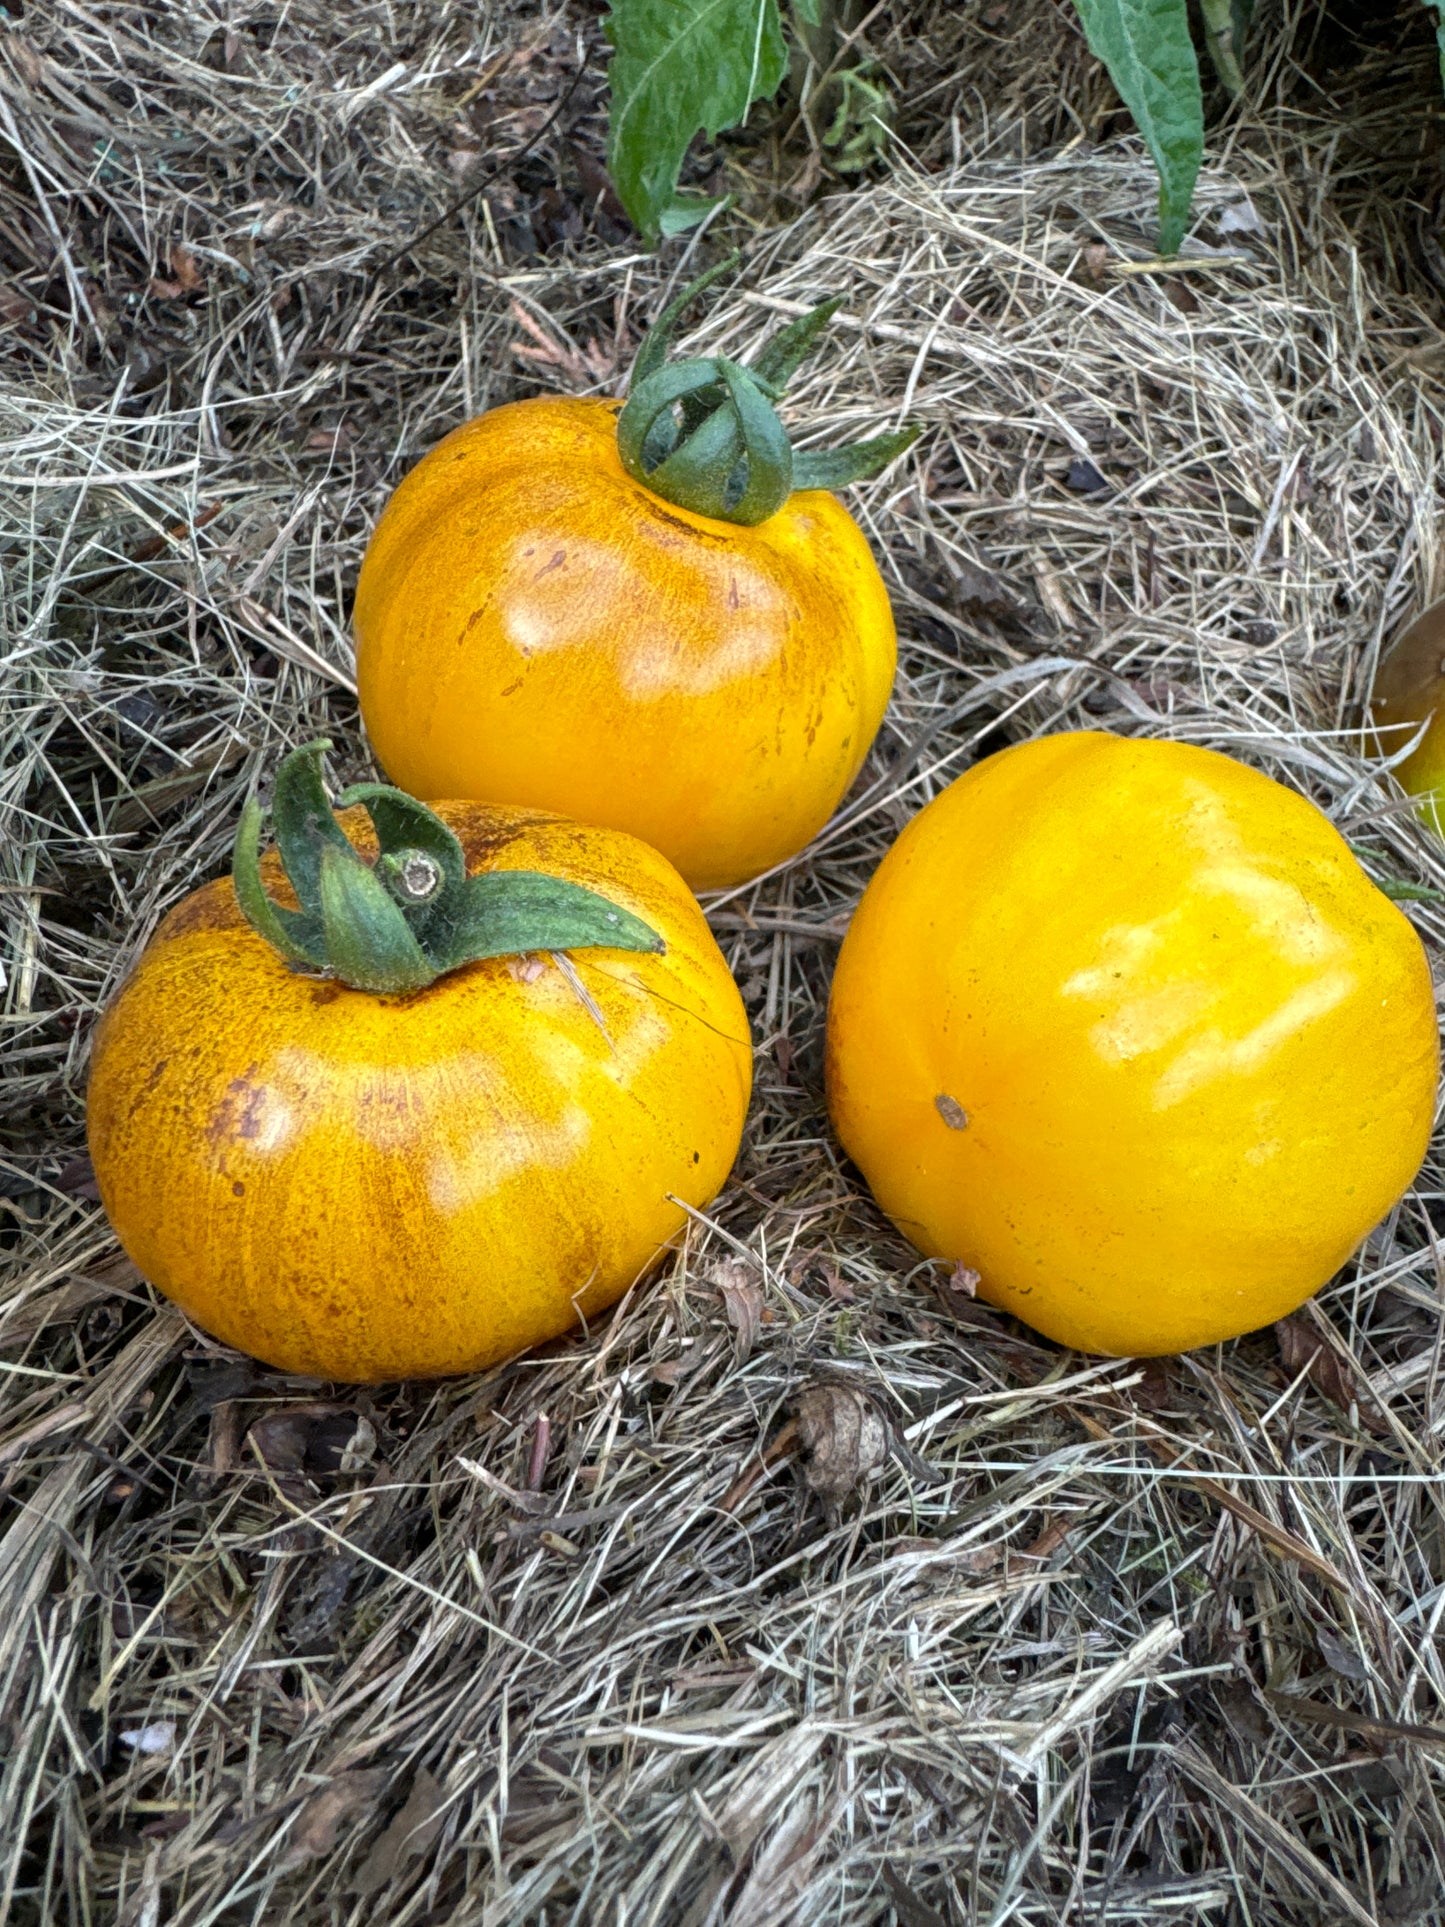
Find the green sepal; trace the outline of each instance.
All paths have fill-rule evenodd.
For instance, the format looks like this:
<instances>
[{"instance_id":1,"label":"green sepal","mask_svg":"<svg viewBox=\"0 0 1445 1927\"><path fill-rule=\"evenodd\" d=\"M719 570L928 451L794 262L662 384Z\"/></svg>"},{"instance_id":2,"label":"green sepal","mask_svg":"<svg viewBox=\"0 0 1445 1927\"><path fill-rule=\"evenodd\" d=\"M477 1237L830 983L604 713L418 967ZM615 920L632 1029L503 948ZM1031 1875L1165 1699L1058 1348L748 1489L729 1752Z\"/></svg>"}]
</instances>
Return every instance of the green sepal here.
<instances>
[{"instance_id":1,"label":"green sepal","mask_svg":"<svg viewBox=\"0 0 1445 1927\"><path fill-rule=\"evenodd\" d=\"M232 878L238 905L250 926L292 962L316 964L322 935L319 918L279 906L266 892L259 869L262 809L254 795L244 805L233 851Z\"/></svg>"},{"instance_id":2,"label":"green sepal","mask_svg":"<svg viewBox=\"0 0 1445 1927\"><path fill-rule=\"evenodd\" d=\"M843 297L835 297L821 303L783 328L767 342L752 365L754 375L774 384L780 389L784 388L810 352L829 321L844 306Z\"/></svg>"},{"instance_id":3,"label":"green sepal","mask_svg":"<svg viewBox=\"0 0 1445 1927\"><path fill-rule=\"evenodd\" d=\"M617 423L618 451L624 466L634 479L670 502L699 514L751 527L781 508L792 488L792 451L772 404L773 384L758 381L753 372L727 359L701 358L658 369L635 387ZM654 467L648 465L658 423L667 419L673 405L718 389L725 393L727 405L715 407L693 431L674 436L671 451Z\"/></svg>"},{"instance_id":4,"label":"green sepal","mask_svg":"<svg viewBox=\"0 0 1445 1927\"><path fill-rule=\"evenodd\" d=\"M423 989L447 972L487 957L588 947L664 953L664 940L638 917L599 893L542 873L497 871L468 879L463 846L446 824L422 803L387 785L361 784L344 793L342 804L360 803L370 814L380 848L374 866L346 838L328 804L320 765L326 744L315 743L289 753L276 776L276 815L283 867L296 888L295 862L316 910L285 910L267 894L259 874L261 810L253 798L243 811L232 859L237 902L251 927L287 959L330 974L357 990L390 995ZM420 869L424 895L408 887L409 873Z\"/></svg>"},{"instance_id":5,"label":"green sepal","mask_svg":"<svg viewBox=\"0 0 1445 1927\"><path fill-rule=\"evenodd\" d=\"M519 871L495 871L469 879L452 913L452 926L444 947L440 939L432 952L443 970L486 958L535 951L562 951L594 947L663 953L665 942L646 923L599 893L542 873Z\"/></svg>"},{"instance_id":6,"label":"green sepal","mask_svg":"<svg viewBox=\"0 0 1445 1927\"><path fill-rule=\"evenodd\" d=\"M846 449L795 455L773 405L842 302L832 297L786 325L764 346L751 368L721 357L700 357L669 366L664 359L676 321L687 304L736 260L735 256L706 273L669 303L643 341L635 360L628 399L616 423L619 458L633 480L667 502L709 518L752 527L772 517L796 488L838 489L876 474L916 439L919 429L909 429Z\"/></svg>"},{"instance_id":7,"label":"green sepal","mask_svg":"<svg viewBox=\"0 0 1445 1927\"><path fill-rule=\"evenodd\" d=\"M726 499L726 517L741 526L757 526L783 506L793 489L793 454L788 437L777 414L750 371L729 360L719 359L718 365L724 377L740 429L747 465L746 481L736 499Z\"/></svg>"},{"instance_id":8,"label":"green sepal","mask_svg":"<svg viewBox=\"0 0 1445 1927\"><path fill-rule=\"evenodd\" d=\"M917 440L922 429L915 426L837 450L798 450L793 457L793 479L795 489L836 490L878 474Z\"/></svg>"},{"instance_id":9,"label":"green sepal","mask_svg":"<svg viewBox=\"0 0 1445 1927\"><path fill-rule=\"evenodd\" d=\"M664 309L644 335L633 364L630 381L632 389L663 365L671 345L671 334L679 319L693 300L715 282L738 265L741 255L735 251L686 286Z\"/></svg>"},{"instance_id":10,"label":"green sepal","mask_svg":"<svg viewBox=\"0 0 1445 1927\"><path fill-rule=\"evenodd\" d=\"M323 926L328 967L351 987L380 994L419 990L434 980L438 973L421 947L399 905L370 866L346 843L344 853L329 841L322 845L319 868Z\"/></svg>"},{"instance_id":11,"label":"green sepal","mask_svg":"<svg viewBox=\"0 0 1445 1927\"><path fill-rule=\"evenodd\" d=\"M444 907L450 895L466 883L465 855L458 839L434 812L416 799L388 785L369 783L350 786L339 799L342 806L359 803L366 808L376 831L381 852L376 869L393 898L404 911L420 943L431 954L434 932L444 917ZM402 860L411 851L419 851L436 863L442 881L433 897L420 901L407 895L398 878Z\"/></svg>"},{"instance_id":12,"label":"green sepal","mask_svg":"<svg viewBox=\"0 0 1445 1927\"><path fill-rule=\"evenodd\" d=\"M368 810L382 850L420 849L436 862L442 874L444 887L457 887L466 878L465 857L460 841L436 814L417 799L387 784L364 783L351 786L337 799L340 808L360 804Z\"/></svg>"},{"instance_id":13,"label":"green sepal","mask_svg":"<svg viewBox=\"0 0 1445 1927\"><path fill-rule=\"evenodd\" d=\"M335 819L325 787L322 759L332 746L329 739L319 739L285 756L277 771L272 809L276 840L284 868L303 911L316 920L321 918L321 855L324 844L349 850L350 846Z\"/></svg>"}]
</instances>

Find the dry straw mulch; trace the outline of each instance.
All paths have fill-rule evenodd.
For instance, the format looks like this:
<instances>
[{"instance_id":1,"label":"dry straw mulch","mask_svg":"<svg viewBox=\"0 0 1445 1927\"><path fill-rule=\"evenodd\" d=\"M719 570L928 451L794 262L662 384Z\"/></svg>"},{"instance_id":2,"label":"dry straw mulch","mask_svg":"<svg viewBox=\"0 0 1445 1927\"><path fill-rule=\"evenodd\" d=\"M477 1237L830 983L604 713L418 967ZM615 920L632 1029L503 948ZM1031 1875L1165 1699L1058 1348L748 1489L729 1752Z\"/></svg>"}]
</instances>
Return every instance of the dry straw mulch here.
<instances>
[{"instance_id":1,"label":"dry straw mulch","mask_svg":"<svg viewBox=\"0 0 1445 1927\"><path fill-rule=\"evenodd\" d=\"M241 795L286 745L326 727L345 777L367 768L351 695L346 603L368 527L404 467L464 414L535 385L606 391L680 258L639 255L595 203L596 86L575 96L561 161L553 139L411 248L473 166L539 135L592 24L557 16L310 4L236 23L183 8L64 7L0 35L0 127L27 159L3 162L7 323L3 823L5 1276L0 1307L0 1923L644 1923L1381 1922L1440 1919L1445 1698L1437 1167L1299 1320L1218 1351L1149 1364L1070 1357L987 1310L897 1240L828 1140L819 1080L830 959L855 897L898 826L976 755L1028 734L1086 725L1181 738L1237 753L1313 796L1386 880L1445 885L1445 863L1363 752L1358 709L1381 641L1437 580L1440 337L1380 248L1340 222L1322 127L1283 116L1206 171L1194 258L1167 272L1148 260L1154 184L1132 144L1012 156L976 115L895 171L766 230L694 339L745 350L777 316L836 291L848 306L795 405L824 432L926 424L914 455L856 499L897 601L904 663L889 724L838 822L784 872L710 907L755 1022L758 1096L736 1179L666 1269L600 1330L473 1381L367 1391L286 1381L188 1330L117 1257L79 1159L89 1024L164 907L223 863ZM1409 906L1435 957L1445 926L1429 896Z\"/></svg>"}]
</instances>

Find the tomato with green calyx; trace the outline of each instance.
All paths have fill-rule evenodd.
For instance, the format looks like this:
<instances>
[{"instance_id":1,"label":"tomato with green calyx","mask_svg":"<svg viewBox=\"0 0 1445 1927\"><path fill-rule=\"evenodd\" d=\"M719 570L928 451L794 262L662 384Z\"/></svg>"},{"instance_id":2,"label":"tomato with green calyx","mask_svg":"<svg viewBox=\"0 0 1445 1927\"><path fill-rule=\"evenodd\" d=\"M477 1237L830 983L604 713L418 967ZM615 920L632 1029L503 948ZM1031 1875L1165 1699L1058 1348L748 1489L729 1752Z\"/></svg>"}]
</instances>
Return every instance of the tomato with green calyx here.
<instances>
[{"instance_id":1,"label":"tomato with green calyx","mask_svg":"<svg viewBox=\"0 0 1445 1927\"><path fill-rule=\"evenodd\" d=\"M696 903L667 861L633 838L533 811L461 801L428 808L384 785L358 785L332 814L315 743L285 760L276 780L277 853L259 857L260 811L249 806L238 834L233 877L200 888L167 917L100 1023L88 1097L90 1147L102 1200L122 1244L145 1276L214 1336L286 1370L346 1381L470 1372L564 1332L618 1300L724 1183L736 1154L750 1091L750 1042L739 995Z\"/></svg>"},{"instance_id":2,"label":"tomato with green calyx","mask_svg":"<svg viewBox=\"0 0 1445 1927\"><path fill-rule=\"evenodd\" d=\"M831 490L879 470L914 438L908 430L841 451L794 453L772 405L838 303L830 300L784 329L747 369L723 356L666 364L669 333L700 282L671 304L637 355L628 403L544 398L498 407L447 436L401 483L378 523L363 564L354 610L361 712L379 760L393 780L419 797L464 796L549 809L632 832L663 852L697 890L737 884L790 858L819 831L852 783L882 720L893 681L897 647L889 600L863 534Z\"/></svg>"},{"instance_id":3,"label":"tomato with green calyx","mask_svg":"<svg viewBox=\"0 0 1445 1927\"><path fill-rule=\"evenodd\" d=\"M1415 930L1366 876L1337 832L1309 801L1225 756L1192 746L1085 732L1046 737L996 754L962 776L912 820L870 881L840 953L827 1019L829 1103L836 1130L885 1211L922 1251L976 1271L979 1294L1067 1346L1120 1355L1165 1354L1225 1339L1282 1318L1324 1283L1406 1189L1428 1145L1439 1068L1431 973Z\"/></svg>"}]
</instances>

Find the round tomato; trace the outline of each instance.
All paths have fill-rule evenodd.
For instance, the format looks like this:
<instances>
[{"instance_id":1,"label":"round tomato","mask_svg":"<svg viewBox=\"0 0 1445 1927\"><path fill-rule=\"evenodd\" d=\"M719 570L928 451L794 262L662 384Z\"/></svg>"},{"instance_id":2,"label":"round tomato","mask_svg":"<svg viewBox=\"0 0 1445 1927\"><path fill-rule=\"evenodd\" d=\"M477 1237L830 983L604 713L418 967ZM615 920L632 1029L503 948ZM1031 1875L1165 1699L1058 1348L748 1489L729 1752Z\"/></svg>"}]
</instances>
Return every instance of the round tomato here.
<instances>
[{"instance_id":1,"label":"round tomato","mask_svg":"<svg viewBox=\"0 0 1445 1927\"><path fill-rule=\"evenodd\" d=\"M660 952L604 949L595 936L572 957L488 955L418 987L383 995L297 970L248 924L230 879L205 885L168 916L104 1017L96 1035L89 1094L89 1141L103 1203L126 1250L147 1277L215 1337L289 1371L350 1381L470 1372L563 1332L618 1300L726 1179L737 1149L750 1091L750 1035L739 995L697 905L669 864L633 838L522 810L448 801L435 812L459 844L468 878L521 873L533 894L560 880L602 895L612 924L629 911L661 939ZM406 848L394 868L398 893L427 888L428 853ZM368 858L377 845L359 806L333 820ZM261 873L283 890L279 863L268 856ZM301 913L279 910L294 934Z\"/></svg>"},{"instance_id":2,"label":"round tomato","mask_svg":"<svg viewBox=\"0 0 1445 1927\"><path fill-rule=\"evenodd\" d=\"M1419 814L1435 829L1445 834L1445 600L1431 605L1408 626L1380 665L1372 697L1372 718L1380 734L1381 746L1387 754L1403 748L1425 724L1420 740L1394 773L1408 793L1419 798Z\"/></svg>"},{"instance_id":3,"label":"round tomato","mask_svg":"<svg viewBox=\"0 0 1445 1927\"><path fill-rule=\"evenodd\" d=\"M615 404L549 398L502 406L454 431L407 476L385 509L365 557L354 608L361 713L379 761L395 783L423 799L462 796L541 807L632 832L665 853L695 890L735 885L791 857L818 832L851 785L881 722L892 686L897 648L889 601L865 539L840 501L822 489L796 492L760 526L740 526L674 505L628 474L618 454Z\"/></svg>"},{"instance_id":4,"label":"round tomato","mask_svg":"<svg viewBox=\"0 0 1445 1927\"><path fill-rule=\"evenodd\" d=\"M1085 731L1022 744L978 764L924 809L900 836L868 887L841 951L828 1016L828 1091L835 1128L886 1212L923 1252L975 1270L980 1295L1069 1347L1124 1356L1168 1353L1224 1339L1283 1317L1326 1281L1406 1188L1428 1145L1439 1065L1431 976L1419 938L1315 806L1259 773L1203 748Z\"/></svg>"}]
</instances>

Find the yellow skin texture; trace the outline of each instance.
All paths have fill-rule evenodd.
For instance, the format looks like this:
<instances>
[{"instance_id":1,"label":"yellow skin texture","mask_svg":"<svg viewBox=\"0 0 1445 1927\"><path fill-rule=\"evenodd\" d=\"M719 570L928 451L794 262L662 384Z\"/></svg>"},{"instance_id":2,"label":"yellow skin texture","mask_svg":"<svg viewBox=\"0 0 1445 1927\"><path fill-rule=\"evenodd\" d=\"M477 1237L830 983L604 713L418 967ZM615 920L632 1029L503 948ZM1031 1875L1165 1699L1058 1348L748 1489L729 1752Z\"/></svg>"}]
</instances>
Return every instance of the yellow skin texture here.
<instances>
[{"instance_id":1,"label":"yellow skin texture","mask_svg":"<svg viewBox=\"0 0 1445 1927\"><path fill-rule=\"evenodd\" d=\"M695 890L733 886L791 857L819 831L850 787L883 717L894 677L897 641L887 595L864 538L844 507L828 492L798 492L766 523L746 529L672 507L628 477L616 452L616 403L552 398L500 406L452 433L404 479L382 516L365 557L354 607L361 712L379 760L393 781L424 800L456 795L540 807L631 832L665 853Z\"/></svg>"},{"instance_id":2,"label":"yellow skin texture","mask_svg":"<svg viewBox=\"0 0 1445 1927\"><path fill-rule=\"evenodd\" d=\"M1167 1354L1229 1338L1283 1317L1328 1280L1406 1188L1427 1149L1439 1069L1432 983L1422 946L1406 918L1370 883L1328 821L1307 801L1227 757L1190 746L1084 732L1053 736L999 753L968 772L912 820L871 880L839 956L828 1020L829 1102L836 1130L884 1209L923 1252L976 1269L980 1295L1066 1346L1117 1356Z\"/></svg>"},{"instance_id":3,"label":"yellow skin texture","mask_svg":"<svg viewBox=\"0 0 1445 1927\"><path fill-rule=\"evenodd\" d=\"M206 885L170 914L97 1029L88 1101L90 1147L105 1208L125 1249L146 1276L214 1336L286 1370L350 1382L472 1372L561 1333L615 1302L656 1260L687 1218L667 1194L701 1207L723 1186L735 1158L751 1088L750 1032L738 992L695 902L663 858L631 838L517 810L443 802L436 810L462 840L470 869L538 869L606 893L665 937L666 955L579 949L570 960L601 1012L606 1037L553 961L539 972L505 957L472 964L413 994L378 997L293 971L241 918L229 879ZM339 818L358 847L376 847L360 811ZM288 897L272 855L262 870L279 901Z\"/></svg>"}]
</instances>

